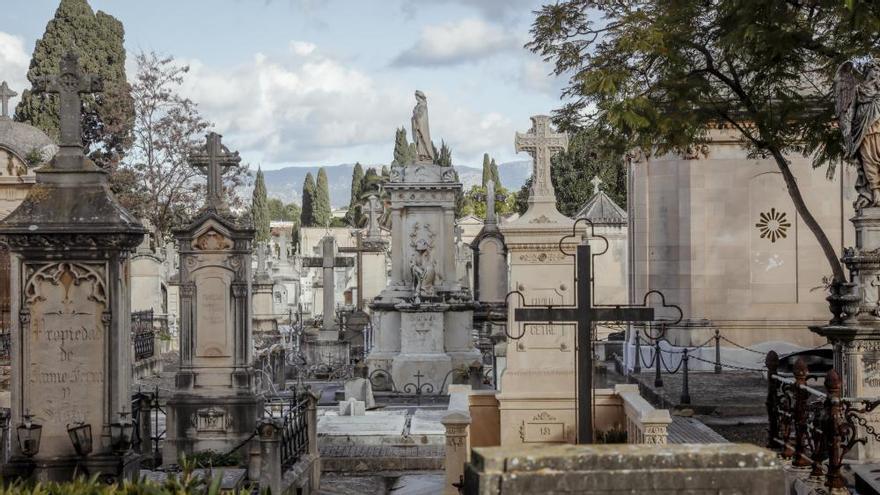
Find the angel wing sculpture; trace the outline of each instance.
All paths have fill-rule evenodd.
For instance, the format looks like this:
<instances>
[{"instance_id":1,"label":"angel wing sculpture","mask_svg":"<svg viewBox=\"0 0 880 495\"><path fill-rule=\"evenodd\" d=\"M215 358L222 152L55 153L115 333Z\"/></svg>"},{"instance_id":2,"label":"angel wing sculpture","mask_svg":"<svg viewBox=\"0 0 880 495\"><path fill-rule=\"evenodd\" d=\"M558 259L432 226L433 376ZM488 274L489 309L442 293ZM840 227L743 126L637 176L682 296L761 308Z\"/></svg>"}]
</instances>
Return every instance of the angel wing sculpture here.
<instances>
[{"instance_id":1,"label":"angel wing sculpture","mask_svg":"<svg viewBox=\"0 0 880 495\"><path fill-rule=\"evenodd\" d=\"M856 185L858 197L855 203L855 209L880 206L880 66L872 59L860 64L854 61L845 62L838 68L834 83L834 92L836 100L836 111L843 140L845 156L858 162L859 167Z\"/></svg>"}]
</instances>

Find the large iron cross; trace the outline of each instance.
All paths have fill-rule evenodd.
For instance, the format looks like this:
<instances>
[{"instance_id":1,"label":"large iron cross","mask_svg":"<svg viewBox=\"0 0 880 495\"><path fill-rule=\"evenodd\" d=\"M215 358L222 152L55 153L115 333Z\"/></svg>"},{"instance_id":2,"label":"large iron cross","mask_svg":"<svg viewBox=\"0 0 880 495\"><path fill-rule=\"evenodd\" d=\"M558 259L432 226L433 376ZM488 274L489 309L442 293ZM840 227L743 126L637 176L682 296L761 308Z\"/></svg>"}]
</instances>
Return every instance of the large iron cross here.
<instances>
[{"instance_id":1,"label":"large iron cross","mask_svg":"<svg viewBox=\"0 0 880 495\"><path fill-rule=\"evenodd\" d=\"M354 258L336 256L337 249L335 239L333 236L329 234L322 239L322 257L304 257L302 260L302 267L323 268L323 297L324 311L323 330L335 330L336 326L334 317L335 311L335 273L334 271L336 267L350 267L354 266Z\"/></svg>"},{"instance_id":2,"label":"large iron cross","mask_svg":"<svg viewBox=\"0 0 880 495\"><path fill-rule=\"evenodd\" d=\"M82 148L83 143L81 119L82 105L81 95L99 92L103 91L103 84L100 76L87 74L80 68L78 56L72 52L68 52L61 58L59 74L42 77L37 80L35 86L37 91L45 93L59 95L60 147L59 153L69 152L78 153Z\"/></svg>"},{"instance_id":3,"label":"large iron cross","mask_svg":"<svg viewBox=\"0 0 880 495\"><path fill-rule=\"evenodd\" d=\"M226 208L225 198L222 181L223 168L237 166L241 160L238 152L231 152L222 142L222 136L211 131L206 137L206 145L200 150L190 156L189 160L192 165L203 170L207 178L207 189L206 206L218 210L222 210Z\"/></svg>"},{"instance_id":4,"label":"large iron cross","mask_svg":"<svg viewBox=\"0 0 880 495\"><path fill-rule=\"evenodd\" d=\"M578 443L593 443L593 433L591 408L592 394L592 353L591 348L592 324L600 322L629 322L652 321L654 317L654 309L649 307L593 306L591 265L592 261L590 244L579 244L577 248L577 287L575 307L515 308L514 321L526 323L576 324L577 396L578 420Z\"/></svg>"},{"instance_id":5,"label":"large iron cross","mask_svg":"<svg viewBox=\"0 0 880 495\"><path fill-rule=\"evenodd\" d=\"M568 146L568 137L566 133L553 133L550 124L550 117L545 115L531 116L532 128L525 134L517 132L515 139L515 152L527 151L533 158L534 162L533 182L531 188L530 200L534 199L555 202L555 194L551 179L551 159L554 154L566 150Z\"/></svg>"},{"instance_id":6,"label":"large iron cross","mask_svg":"<svg viewBox=\"0 0 880 495\"><path fill-rule=\"evenodd\" d=\"M9 100L14 97L18 95L18 94L10 89L5 80L0 85L0 118L9 118Z\"/></svg>"}]
</instances>

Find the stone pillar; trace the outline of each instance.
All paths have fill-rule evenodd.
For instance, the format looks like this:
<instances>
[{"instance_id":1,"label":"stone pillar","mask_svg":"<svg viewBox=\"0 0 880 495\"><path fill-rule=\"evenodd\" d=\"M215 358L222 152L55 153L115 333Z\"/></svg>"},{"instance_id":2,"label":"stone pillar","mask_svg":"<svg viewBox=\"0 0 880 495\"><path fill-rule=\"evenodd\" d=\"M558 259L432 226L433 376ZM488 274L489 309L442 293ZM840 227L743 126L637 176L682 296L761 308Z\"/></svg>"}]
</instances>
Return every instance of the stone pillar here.
<instances>
[{"instance_id":1,"label":"stone pillar","mask_svg":"<svg viewBox=\"0 0 880 495\"><path fill-rule=\"evenodd\" d=\"M392 235L391 245L392 253L403 253L403 235L402 216L401 207L391 206L392 231ZM392 256L392 264L390 285L395 286L404 285L404 271L405 261L402 256Z\"/></svg>"},{"instance_id":2,"label":"stone pillar","mask_svg":"<svg viewBox=\"0 0 880 495\"><path fill-rule=\"evenodd\" d=\"M44 82L43 91L60 94L61 149L55 157L36 171L36 183L20 206L0 223L0 241L8 247L14 258L11 277L11 342L12 380L11 389L12 431L24 422L24 414L31 414L33 423L43 426L39 451L29 459L20 449L17 440L12 441L12 456L7 474L31 475L35 480L70 480L78 464L92 476L119 478L137 473L138 463L114 451L109 434L111 424L120 422L123 414L131 414L130 257L146 231L116 200L110 191L108 174L83 155L81 134L80 93L95 91L97 78L81 72L76 55L68 54L62 58L59 74ZM77 422L91 426L93 451L86 457L78 456L66 429Z\"/></svg>"},{"instance_id":3,"label":"stone pillar","mask_svg":"<svg viewBox=\"0 0 880 495\"><path fill-rule=\"evenodd\" d=\"M308 397L307 415L308 435L308 454L312 457L313 461L311 467L312 471L310 476L311 490L317 492L320 486L321 470L321 461L318 447L317 426L318 419L317 416L317 407L320 397L320 393L307 388L306 392Z\"/></svg>"},{"instance_id":4,"label":"stone pillar","mask_svg":"<svg viewBox=\"0 0 880 495\"><path fill-rule=\"evenodd\" d=\"M259 424L258 429L260 448L260 491L273 494L281 494L283 475L281 451L282 426L279 420L264 420Z\"/></svg>"},{"instance_id":5,"label":"stone pillar","mask_svg":"<svg viewBox=\"0 0 880 495\"><path fill-rule=\"evenodd\" d=\"M471 422L470 415L463 411L454 411L445 415L441 421L445 428L446 432L445 455L445 467L446 481L444 485L443 495L458 495L459 491L453 484L460 483L464 473L464 467L470 460L469 429Z\"/></svg>"}]
</instances>

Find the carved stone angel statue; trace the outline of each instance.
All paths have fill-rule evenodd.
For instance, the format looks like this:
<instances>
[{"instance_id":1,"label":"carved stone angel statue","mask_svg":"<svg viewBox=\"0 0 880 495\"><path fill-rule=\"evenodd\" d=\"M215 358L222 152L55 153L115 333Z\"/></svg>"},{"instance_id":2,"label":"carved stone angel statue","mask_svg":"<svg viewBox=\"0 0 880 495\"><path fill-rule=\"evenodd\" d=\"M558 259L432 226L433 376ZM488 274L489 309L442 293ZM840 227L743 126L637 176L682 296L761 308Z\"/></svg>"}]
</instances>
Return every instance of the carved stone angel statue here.
<instances>
[{"instance_id":1,"label":"carved stone angel statue","mask_svg":"<svg viewBox=\"0 0 880 495\"><path fill-rule=\"evenodd\" d=\"M415 93L417 103L413 111L412 122L412 132L416 155L416 161L422 163L426 162L431 163L435 162L435 157L433 145L430 135L427 104L425 94L418 90Z\"/></svg>"},{"instance_id":2,"label":"carved stone angel statue","mask_svg":"<svg viewBox=\"0 0 880 495\"><path fill-rule=\"evenodd\" d=\"M839 126L843 136L845 157L858 160L859 168L856 188L859 196L854 205L857 210L867 207L880 206L880 68L874 58L860 64L853 61L846 62L839 67L836 74L834 88Z\"/></svg>"},{"instance_id":3,"label":"carved stone angel statue","mask_svg":"<svg viewBox=\"0 0 880 495\"><path fill-rule=\"evenodd\" d=\"M431 255L431 249L427 241L420 239L416 243L415 250L410 261L410 267L412 272L413 286L413 290L417 301L423 296L433 296L435 284L439 278L436 272L436 265Z\"/></svg>"}]
</instances>

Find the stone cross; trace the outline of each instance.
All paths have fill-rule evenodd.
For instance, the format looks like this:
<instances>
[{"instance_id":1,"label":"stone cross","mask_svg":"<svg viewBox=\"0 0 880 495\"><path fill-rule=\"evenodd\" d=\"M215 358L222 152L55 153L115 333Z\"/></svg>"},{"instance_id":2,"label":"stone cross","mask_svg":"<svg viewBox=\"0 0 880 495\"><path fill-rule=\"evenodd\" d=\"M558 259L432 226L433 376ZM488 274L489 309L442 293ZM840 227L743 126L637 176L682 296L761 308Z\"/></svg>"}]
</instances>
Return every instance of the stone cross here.
<instances>
[{"instance_id":1,"label":"stone cross","mask_svg":"<svg viewBox=\"0 0 880 495\"><path fill-rule=\"evenodd\" d=\"M380 237L380 232L378 224L379 206L378 198L374 195L368 197L368 223L366 237L372 239Z\"/></svg>"},{"instance_id":2,"label":"stone cross","mask_svg":"<svg viewBox=\"0 0 880 495\"><path fill-rule=\"evenodd\" d=\"M238 152L230 152L228 148L222 144L222 136L211 131L206 137L206 145L197 152L192 154L189 159L191 165L203 170L207 177L207 192L205 206L217 210L226 210L226 204L222 181L223 168L237 166L241 160Z\"/></svg>"},{"instance_id":3,"label":"stone cross","mask_svg":"<svg viewBox=\"0 0 880 495\"><path fill-rule=\"evenodd\" d=\"M564 133L553 133L550 124L550 117L545 115L531 116L532 127L528 133L516 133L515 142L516 152L526 151L534 158L534 165L533 180L530 192L530 201L542 201L555 203L555 193L551 179L551 159L554 154L566 150L568 145L568 136Z\"/></svg>"},{"instance_id":4,"label":"stone cross","mask_svg":"<svg viewBox=\"0 0 880 495\"><path fill-rule=\"evenodd\" d=\"M323 330L336 330L335 313L335 267L350 267L354 266L354 260L349 257L337 257L336 254L337 247L335 237L328 235L322 239L322 257L303 257L303 267L323 268L323 303L324 307Z\"/></svg>"},{"instance_id":5,"label":"stone cross","mask_svg":"<svg viewBox=\"0 0 880 495\"><path fill-rule=\"evenodd\" d=\"M487 211L485 224L496 224L495 209L495 183L492 179L487 182L486 189L487 189L486 193Z\"/></svg>"},{"instance_id":6,"label":"stone cross","mask_svg":"<svg viewBox=\"0 0 880 495\"><path fill-rule=\"evenodd\" d=\"M263 275L267 273L267 261L266 257L268 248L269 250L268 244L261 244L257 246L257 276Z\"/></svg>"},{"instance_id":7,"label":"stone cross","mask_svg":"<svg viewBox=\"0 0 880 495\"><path fill-rule=\"evenodd\" d=\"M81 95L103 91L103 83L99 76L87 74L80 68L78 57L72 52L67 52L60 60L60 71L58 75L45 76L37 80L35 85L37 90L44 93L59 95L60 147L59 154L65 155L76 154L81 154L83 142L81 121L82 105Z\"/></svg>"},{"instance_id":8,"label":"stone cross","mask_svg":"<svg viewBox=\"0 0 880 495\"><path fill-rule=\"evenodd\" d=\"M576 306L561 308L552 306L545 308L521 307L514 310L514 321L525 323L576 324L576 330L578 434L578 443L592 443L593 436L591 404L592 394L592 353L591 349L592 325L599 322L638 322L654 320L654 309L646 307L604 306L593 306L592 288L593 284L591 269L592 258L590 244L579 244L577 248Z\"/></svg>"},{"instance_id":9,"label":"stone cross","mask_svg":"<svg viewBox=\"0 0 880 495\"><path fill-rule=\"evenodd\" d=\"M10 89L5 80L0 85L0 118L9 118L9 111L8 106L10 98L17 96L18 94Z\"/></svg>"},{"instance_id":10,"label":"stone cross","mask_svg":"<svg viewBox=\"0 0 880 495\"><path fill-rule=\"evenodd\" d=\"M600 191L603 181L597 176L596 176L590 181L593 186L593 193L596 194Z\"/></svg>"}]
</instances>

